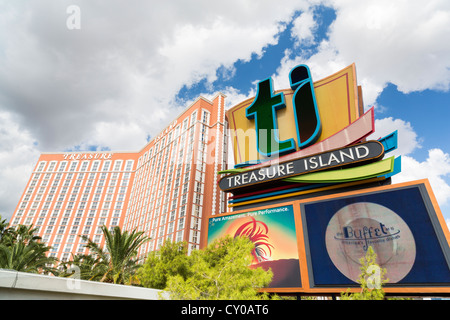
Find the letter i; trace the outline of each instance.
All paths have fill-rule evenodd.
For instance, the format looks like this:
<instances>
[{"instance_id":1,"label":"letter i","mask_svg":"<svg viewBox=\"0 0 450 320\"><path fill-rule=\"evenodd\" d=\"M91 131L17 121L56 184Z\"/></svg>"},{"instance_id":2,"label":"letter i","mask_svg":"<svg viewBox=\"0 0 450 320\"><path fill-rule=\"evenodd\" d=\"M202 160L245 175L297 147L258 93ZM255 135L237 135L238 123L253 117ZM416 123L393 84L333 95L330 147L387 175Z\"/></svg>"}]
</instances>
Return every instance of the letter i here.
<instances>
[{"instance_id":1,"label":"letter i","mask_svg":"<svg viewBox=\"0 0 450 320\"><path fill-rule=\"evenodd\" d=\"M321 123L319 114L311 75L309 69L306 65L299 65L292 69L289 76L292 90L294 90L293 100L293 107L298 139L298 147L301 149L313 144L317 140L321 133Z\"/></svg>"}]
</instances>

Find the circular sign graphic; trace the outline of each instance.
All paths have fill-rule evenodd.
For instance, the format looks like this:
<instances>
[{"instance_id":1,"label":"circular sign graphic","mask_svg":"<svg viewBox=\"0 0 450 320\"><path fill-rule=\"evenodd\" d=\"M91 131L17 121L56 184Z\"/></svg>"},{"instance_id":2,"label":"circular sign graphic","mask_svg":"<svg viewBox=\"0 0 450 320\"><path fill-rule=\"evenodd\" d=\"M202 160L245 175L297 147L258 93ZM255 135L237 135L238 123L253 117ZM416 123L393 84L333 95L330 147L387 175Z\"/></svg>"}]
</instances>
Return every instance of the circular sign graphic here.
<instances>
[{"instance_id":1,"label":"circular sign graphic","mask_svg":"<svg viewBox=\"0 0 450 320\"><path fill-rule=\"evenodd\" d=\"M379 204L367 202L358 202L344 207L335 213L329 222L325 236L327 252L336 268L349 279L356 282L361 272L359 260L365 256L368 248L372 247L377 256L377 264L382 268L386 269L385 277L392 283L398 282L408 274L414 263L416 255L416 245L411 231L402 218L393 211Z\"/></svg>"}]
</instances>

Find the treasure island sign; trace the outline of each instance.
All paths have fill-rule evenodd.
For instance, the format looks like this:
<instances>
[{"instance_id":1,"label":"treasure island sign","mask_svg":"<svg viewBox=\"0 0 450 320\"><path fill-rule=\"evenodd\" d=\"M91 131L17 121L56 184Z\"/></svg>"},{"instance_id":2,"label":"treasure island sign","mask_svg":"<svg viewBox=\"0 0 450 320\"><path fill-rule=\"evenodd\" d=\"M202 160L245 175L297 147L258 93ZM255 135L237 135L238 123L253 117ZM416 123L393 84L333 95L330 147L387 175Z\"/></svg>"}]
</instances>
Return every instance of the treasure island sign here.
<instances>
[{"instance_id":1,"label":"treasure island sign","mask_svg":"<svg viewBox=\"0 0 450 320\"><path fill-rule=\"evenodd\" d=\"M298 65L289 74L291 88L287 90L273 91L271 77L259 82L256 97L247 100L230 109L227 114L234 154L235 168L223 171L218 185L224 192L231 192L229 203L232 207L271 200L275 197L286 197L308 192L340 188L349 184L357 184L375 181L385 180L400 169L400 159L388 158L383 160L384 154L396 148L396 132L377 141L365 141L366 137L374 132L374 113L373 108L364 113L360 87L356 83L355 65L352 65L333 75L314 83L309 68L305 65Z\"/></svg>"},{"instance_id":2,"label":"treasure island sign","mask_svg":"<svg viewBox=\"0 0 450 320\"><path fill-rule=\"evenodd\" d=\"M380 268L385 268L388 281L384 288L386 293L414 295L450 295L450 235L444 219L427 180L394 184L390 184L390 177L400 171L400 157L384 157L397 146L397 132L376 140L366 140L374 131L374 108L364 111L361 90L356 84L355 65L350 66L324 79L313 82L307 65L298 65L289 73L291 89L273 91L271 78L259 82L256 96L231 108L227 113L232 141L235 164L234 168L220 172L219 188L228 193L229 205L234 211L213 216L208 219L207 239L202 243L209 243L223 236L247 236L254 244L252 268L259 267L273 270L273 279L266 291L314 294L338 294L349 288L359 291L360 260L371 247L376 254L379 268L368 281L374 287L380 286Z\"/></svg>"}]
</instances>

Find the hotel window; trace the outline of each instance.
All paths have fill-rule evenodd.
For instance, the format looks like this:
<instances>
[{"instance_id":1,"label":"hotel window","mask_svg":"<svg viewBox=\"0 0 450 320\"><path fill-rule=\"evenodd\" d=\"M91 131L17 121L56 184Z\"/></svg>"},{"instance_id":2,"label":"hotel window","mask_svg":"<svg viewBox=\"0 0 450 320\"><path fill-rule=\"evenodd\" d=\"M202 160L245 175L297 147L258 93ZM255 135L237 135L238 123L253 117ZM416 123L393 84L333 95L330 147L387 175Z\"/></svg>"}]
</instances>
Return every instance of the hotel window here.
<instances>
[{"instance_id":1,"label":"hotel window","mask_svg":"<svg viewBox=\"0 0 450 320\"><path fill-rule=\"evenodd\" d=\"M183 184L183 189L182 194L184 194L188 192L189 182L188 180L187 182Z\"/></svg>"},{"instance_id":2,"label":"hotel window","mask_svg":"<svg viewBox=\"0 0 450 320\"><path fill-rule=\"evenodd\" d=\"M56 165L56 162L54 161L52 161L47 169L47 172L49 172L53 171Z\"/></svg>"},{"instance_id":3,"label":"hotel window","mask_svg":"<svg viewBox=\"0 0 450 320\"><path fill-rule=\"evenodd\" d=\"M202 196L200 194L196 193L195 194L194 199L194 203L198 205L201 205L202 203Z\"/></svg>"},{"instance_id":4,"label":"hotel window","mask_svg":"<svg viewBox=\"0 0 450 320\"><path fill-rule=\"evenodd\" d=\"M196 231L192 231L192 237L191 241L192 240L191 242L198 243L198 232Z\"/></svg>"},{"instance_id":5,"label":"hotel window","mask_svg":"<svg viewBox=\"0 0 450 320\"><path fill-rule=\"evenodd\" d=\"M191 125L193 125L197 119L197 111L194 111L191 115Z\"/></svg>"},{"instance_id":6,"label":"hotel window","mask_svg":"<svg viewBox=\"0 0 450 320\"><path fill-rule=\"evenodd\" d=\"M97 171L99 167L100 162L98 161L94 161L93 165L92 166L91 171Z\"/></svg>"},{"instance_id":7,"label":"hotel window","mask_svg":"<svg viewBox=\"0 0 450 320\"><path fill-rule=\"evenodd\" d=\"M204 143L208 142L207 141L207 131L208 129L206 125L202 124L201 127L200 141Z\"/></svg>"},{"instance_id":8,"label":"hotel window","mask_svg":"<svg viewBox=\"0 0 450 320\"><path fill-rule=\"evenodd\" d=\"M125 171L131 171L133 166L133 162L135 161L131 160L127 160L126 165Z\"/></svg>"},{"instance_id":9,"label":"hotel window","mask_svg":"<svg viewBox=\"0 0 450 320\"><path fill-rule=\"evenodd\" d=\"M187 118L183 121L182 126L182 132L183 132L187 129L188 125L189 118Z\"/></svg>"},{"instance_id":10,"label":"hotel window","mask_svg":"<svg viewBox=\"0 0 450 320\"><path fill-rule=\"evenodd\" d=\"M98 244L99 243L101 242L101 235L95 235L93 241Z\"/></svg>"},{"instance_id":11,"label":"hotel window","mask_svg":"<svg viewBox=\"0 0 450 320\"><path fill-rule=\"evenodd\" d=\"M209 125L209 123L210 113L208 111L204 110L202 112L202 122L208 125Z\"/></svg>"},{"instance_id":12,"label":"hotel window","mask_svg":"<svg viewBox=\"0 0 450 320\"><path fill-rule=\"evenodd\" d=\"M192 229L199 230L200 229L200 225L201 219L200 219L197 217L193 217L191 220L191 227ZM196 242L195 240L194 242Z\"/></svg>"},{"instance_id":13,"label":"hotel window","mask_svg":"<svg viewBox=\"0 0 450 320\"><path fill-rule=\"evenodd\" d=\"M105 161L103 165L103 171L109 171L110 166L111 162L112 161Z\"/></svg>"},{"instance_id":14,"label":"hotel window","mask_svg":"<svg viewBox=\"0 0 450 320\"><path fill-rule=\"evenodd\" d=\"M61 162L60 165L59 170L60 172L64 171L65 168L67 164L67 162Z\"/></svg>"},{"instance_id":15,"label":"hotel window","mask_svg":"<svg viewBox=\"0 0 450 320\"><path fill-rule=\"evenodd\" d=\"M120 186L119 193L126 193L127 191L127 187L121 187Z\"/></svg>"},{"instance_id":16,"label":"hotel window","mask_svg":"<svg viewBox=\"0 0 450 320\"><path fill-rule=\"evenodd\" d=\"M185 218L181 218L180 220L179 218L178 229L179 230L180 230L184 228L185 224Z\"/></svg>"},{"instance_id":17,"label":"hotel window","mask_svg":"<svg viewBox=\"0 0 450 320\"><path fill-rule=\"evenodd\" d=\"M184 231L182 230L178 232L177 235L176 242L180 242L183 241L183 237Z\"/></svg>"},{"instance_id":18,"label":"hotel window","mask_svg":"<svg viewBox=\"0 0 450 320\"><path fill-rule=\"evenodd\" d=\"M73 170L74 172L76 168L78 164L79 163L75 161L71 163L69 171L73 172Z\"/></svg>"},{"instance_id":19,"label":"hotel window","mask_svg":"<svg viewBox=\"0 0 450 320\"><path fill-rule=\"evenodd\" d=\"M186 206L181 206L180 208L180 212L179 217L184 217L185 215L186 210Z\"/></svg>"},{"instance_id":20,"label":"hotel window","mask_svg":"<svg viewBox=\"0 0 450 320\"><path fill-rule=\"evenodd\" d=\"M182 205L182 206L186 204L187 200L187 194L184 194L181 199L181 201L180 205Z\"/></svg>"},{"instance_id":21,"label":"hotel window","mask_svg":"<svg viewBox=\"0 0 450 320\"><path fill-rule=\"evenodd\" d=\"M89 163L88 161L84 161L81 166L80 171L86 171Z\"/></svg>"},{"instance_id":22,"label":"hotel window","mask_svg":"<svg viewBox=\"0 0 450 320\"><path fill-rule=\"evenodd\" d=\"M37 225L42 225L45 219L44 217L39 217L38 222L37 220Z\"/></svg>"},{"instance_id":23,"label":"hotel window","mask_svg":"<svg viewBox=\"0 0 450 320\"><path fill-rule=\"evenodd\" d=\"M59 243L56 243L52 245L52 250L51 248L50 255L51 257L55 256L57 251L59 250Z\"/></svg>"},{"instance_id":24,"label":"hotel window","mask_svg":"<svg viewBox=\"0 0 450 320\"><path fill-rule=\"evenodd\" d=\"M174 221L173 221L169 223L168 230L168 234L172 233L174 230Z\"/></svg>"},{"instance_id":25,"label":"hotel window","mask_svg":"<svg viewBox=\"0 0 450 320\"><path fill-rule=\"evenodd\" d=\"M169 221L171 221L175 220L176 212L176 210L172 210L170 214Z\"/></svg>"},{"instance_id":26,"label":"hotel window","mask_svg":"<svg viewBox=\"0 0 450 320\"><path fill-rule=\"evenodd\" d=\"M39 172L43 171L43 170L45 166L46 162L40 162L38 167L37 170Z\"/></svg>"},{"instance_id":27,"label":"hotel window","mask_svg":"<svg viewBox=\"0 0 450 320\"><path fill-rule=\"evenodd\" d=\"M122 166L123 161L121 160L116 160L114 166L114 171L120 171L120 170Z\"/></svg>"},{"instance_id":28,"label":"hotel window","mask_svg":"<svg viewBox=\"0 0 450 320\"><path fill-rule=\"evenodd\" d=\"M83 234L89 234L91 229L91 227L89 226L85 226L83 232Z\"/></svg>"}]
</instances>

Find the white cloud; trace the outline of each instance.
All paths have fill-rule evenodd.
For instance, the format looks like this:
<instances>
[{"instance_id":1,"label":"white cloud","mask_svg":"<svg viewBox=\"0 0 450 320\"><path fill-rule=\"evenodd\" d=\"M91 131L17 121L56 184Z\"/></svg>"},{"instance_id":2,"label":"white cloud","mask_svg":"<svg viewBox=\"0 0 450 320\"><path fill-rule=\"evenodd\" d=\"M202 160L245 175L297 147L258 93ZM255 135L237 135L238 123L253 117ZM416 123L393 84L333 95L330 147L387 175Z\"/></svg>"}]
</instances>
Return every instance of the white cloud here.
<instances>
[{"instance_id":1,"label":"white cloud","mask_svg":"<svg viewBox=\"0 0 450 320\"><path fill-rule=\"evenodd\" d=\"M414 159L411 155L416 149L422 147L420 140L410 123L402 120L390 118L378 119L375 122L375 133L368 137L368 139L377 139L386 135L396 130L398 131L398 149L387 155L401 156L401 164L402 168L401 172L392 178L393 183L413 181L423 179L428 179L439 204L443 206L450 202L450 186L445 179L450 176L450 156L441 149L434 149L428 150L428 155L427 159L421 162Z\"/></svg>"},{"instance_id":2,"label":"white cloud","mask_svg":"<svg viewBox=\"0 0 450 320\"><path fill-rule=\"evenodd\" d=\"M295 55L292 50L286 50L285 56L273 77L276 88L286 88L290 86L286 76L293 67L301 63L309 65L314 80L319 80L355 62L358 78L358 84L362 86L365 108L376 105L376 100L387 84L392 83L396 85L399 91L406 93L428 89L437 90L450 90L450 42L445 40L450 32L450 2L445 0L421 1L406 1L372 0L368 1L346 0L328 1L330 6L336 9L336 18L328 30L327 37L318 44L316 53L311 56L308 50ZM428 178L440 204L445 205L450 201L450 187L446 180L449 174L449 155L438 148L429 150L428 158L421 162L414 159L411 155L414 150L422 147L422 142L410 124L400 119L387 118L376 120L376 131L372 138L377 139L398 129L399 135L399 147L393 154L402 156L402 172L393 178L394 182L407 181ZM300 35L292 34L297 39L311 39L311 32L318 23L311 20L312 15L305 14L296 21L304 23L297 29ZM380 110L383 106L375 106Z\"/></svg>"},{"instance_id":3,"label":"white cloud","mask_svg":"<svg viewBox=\"0 0 450 320\"><path fill-rule=\"evenodd\" d=\"M25 183L29 177L34 166L39 156L39 152L37 148L34 140L27 130L18 126L14 118L13 114L6 112L0 111L0 180L1 185L0 192L0 214L3 219L9 219L12 215L14 208L18 204L21 195L25 187Z\"/></svg>"},{"instance_id":4,"label":"white cloud","mask_svg":"<svg viewBox=\"0 0 450 320\"><path fill-rule=\"evenodd\" d=\"M121 126L138 124L142 130L136 131L132 127L128 136L132 141L136 133L144 136L156 134L171 120L169 116L185 105L179 106L173 99L178 90L204 79L212 83L217 77L217 69L233 74L233 63L238 60L247 61L255 54L262 55L266 46L277 43L277 35L291 18L295 11L308 6L306 1L287 0L282 6L271 1L244 1L232 0L221 3L206 1L187 3L183 1L152 2L132 1L109 1L103 4L90 1L77 1L80 11L80 30L69 30L66 26L67 8L73 1L58 1L41 0L25 4L21 2L10 3L5 1L0 3L0 69L0 108L11 110L19 115L19 119L39 141L41 148L52 151L77 145L98 144L106 142L93 140L92 132L116 125ZM164 114L159 113L158 109L166 109Z\"/></svg>"},{"instance_id":5,"label":"white cloud","mask_svg":"<svg viewBox=\"0 0 450 320\"><path fill-rule=\"evenodd\" d=\"M2 132L0 139L5 142L28 146L32 155L46 151L54 152L95 146L117 150L134 150L142 148L148 137L156 135L187 105L176 102L175 95L184 86L189 86L203 79L210 82L216 79L218 70L229 77L233 75L233 63L239 60L247 61L254 55L261 56L268 45L277 43L277 36L296 11L310 6L308 1L288 0L280 4L269 0L257 1L233 0L222 2L199 0L188 3L182 0L168 1L109 1L104 3L85 0L64 0L56 2L51 0L21 1L0 1L0 111L10 115L8 127L27 128L27 136L18 136ZM10 161L2 171L3 179L0 183L0 189L5 190L13 183L24 184L29 173L18 160L16 168ZM66 22L70 15L66 11L67 7L75 4L80 8L80 29L68 30ZM0 150L0 159L12 157L17 154ZM28 157L27 167L34 165L35 159ZM0 194L0 203L12 202L1 200L9 195ZM240 95L237 91L230 89L231 96ZM31 141L38 143L37 148ZM12 173L27 172L19 175Z\"/></svg>"},{"instance_id":6,"label":"white cloud","mask_svg":"<svg viewBox=\"0 0 450 320\"><path fill-rule=\"evenodd\" d=\"M330 39L341 55L348 59L354 57L359 73L377 83L384 83L391 82L397 85L400 91L405 92L428 89L448 89L450 81L450 56L450 43L443 41L450 32L450 3L444 0L440 1L399 1L377 0L375 1L351 1L351 5L346 1L336 1L337 18L331 28Z\"/></svg>"},{"instance_id":7,"label":"white cloud","mask_svg":"<svg viewBox=\"0 0 450 320\"><path fill-rule=\"evenodd\" d=\"M408 155L412 153L416 148L422 148L422 143L410 123L404 121L400 119L394 119L391 117L387 117L389 118L377 119L375 121L375 132L367 138L376 140L389 134L395 131L398 131L398 148L391 153L396 156L401 155Z\"/></svg>"},{"instance_id":8,"label":"white cloud","mask_svg":"<svg viewBox=\"0 0 450 320\"><path fill-rule=\"evenodd\" d=\"M441 206L448 204L450 197L450 187L443 177L450 175L450 155L445 153L440 149L431 149L428 153L428 157L425 161L420 162L409 156L402 156L402 172L399 174L393 177L393 182L397 183L424 179L428 179L438 202Z\"/></svg>"},{"instance_id":9,"label":"white cloud","mask_svg":"<svg viewBox=\"0 0 450 320\"><path fill-rule=\"evenodd\" d=\"M317 28L317 24L314 18L313 12L310 10L301 13L293 22L293 26L291 30L291 37L295 40L295 44L298 48L302 44L314 44L314 32Z\"/></svg>"},{"instance_id":10,"label":"white cloud","mask_svg":"<svg viewBox=\"0 0 450 320\"><path fill-rule=\"evenodd\" d=\"M450 42L445 40L450 32L450 2L446 0L436 0L424 2L420 0L408 1L371 0L367 1L337 0L328 2L336 11L336 19L329 28L328 39L324 39L319 45L317 53L311 56L307 56L301 53L294 58L290 58L290 50L283 63L289 65L288 69L297 63L304 63L310 66L315 80L331 74L352 63L356 63L359 84L363 85L364 101L367 105L374 105L379 94L388 83L393 83L404 93L428 89L445 90L450 89ZM308 20L302 32L307 39L313 26L313 22ZM281 66L278 74L285 74L285 67Z\"/></svg>"}]
</instances>

